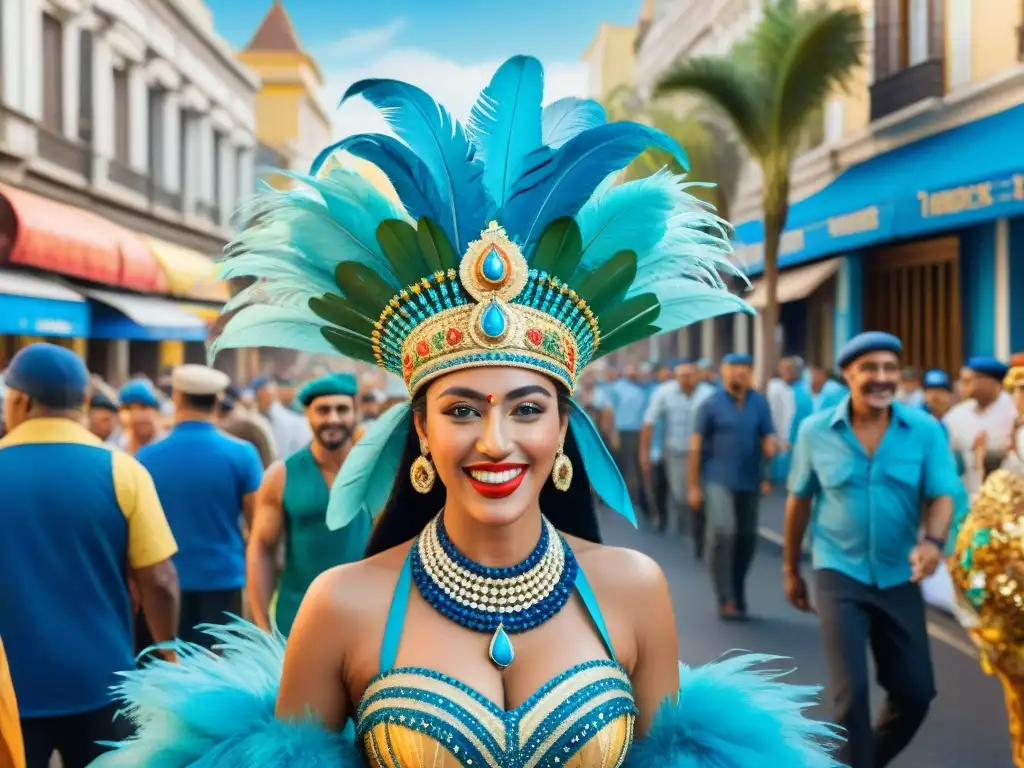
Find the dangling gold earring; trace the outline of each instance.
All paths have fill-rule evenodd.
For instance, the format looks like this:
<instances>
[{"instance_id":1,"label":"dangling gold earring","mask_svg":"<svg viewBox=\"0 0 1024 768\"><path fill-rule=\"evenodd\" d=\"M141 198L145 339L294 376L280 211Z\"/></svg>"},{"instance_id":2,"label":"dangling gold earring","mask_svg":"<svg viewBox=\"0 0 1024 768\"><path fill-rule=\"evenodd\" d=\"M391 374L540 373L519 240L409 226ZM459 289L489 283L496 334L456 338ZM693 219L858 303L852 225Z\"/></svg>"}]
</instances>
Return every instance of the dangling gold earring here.
<instances>
[{"instance_id":1,"label":"dangling gold earring","mask_svg":"<svg viewBox=\"0 0 1024 768\"><path fill-rule=\"evenodd\" d=\"M573 466L571 460L563 453L563 446L560 445L552 468L551 475L554 487L561 492L565 492L570 488L573 477Z\"/></svg>"},{"instance_id":2,"label":"dangling gold earring","mask_svg":"<svg viewBox=\"0 0 1024 768\"><path fill-rule=\"evenodd\" d=\"M410 470L410 480L413 487L420 494L428 494L432 489L436 480L436 471L434 466L428 455L428 447L425 441L420 442L421 454L412 464Z\"/></svg>"}]
</instances>

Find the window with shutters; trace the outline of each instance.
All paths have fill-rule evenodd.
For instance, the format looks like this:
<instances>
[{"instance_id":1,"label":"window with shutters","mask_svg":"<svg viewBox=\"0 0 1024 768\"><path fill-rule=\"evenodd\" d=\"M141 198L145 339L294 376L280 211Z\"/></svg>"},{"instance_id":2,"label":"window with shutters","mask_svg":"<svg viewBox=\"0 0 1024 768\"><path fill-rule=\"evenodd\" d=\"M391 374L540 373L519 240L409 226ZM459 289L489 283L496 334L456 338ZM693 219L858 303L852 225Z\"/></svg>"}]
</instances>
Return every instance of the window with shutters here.
<instances>
[{"instance_id":1,"label":"window with shutters","mask_svg":"<svg viewBox=\"0 0 1024 768\"><path fill-rule=\"evenodd\" d=\"M44 12L42 28L43 77L42 78L43 112L42 116L43 126L54 133L61 134L63 127L63 53L63 27L58 19Z\"/></svg>"},{"instance_id":2,"label":"window with shutters","mask_svg":"<svg viewBox=\"0 0 1024 768\"><path fill-rule=\"evenodd\" d=\"M898 111L927 98L940 97L945 93L945 26L946 0L875 0L874 61L874 82L871 88L871 115L874 120Z\"/></svg>"},{"instance_id":3,"label":"window with shutters","mask_svg":"<svg viewBox=\"0 0 1024 768\"><path fill-rule=\"evenodd\" d=\"M165 183L166 178L165 159L165 145L164 114L165 92L161 88L151 87L148 92L149 173L153 186L162 187Z\"/></svg>"},{"instance_id":4,"label":"window with shutters","mask_svg":"<svg viewBox=\"0 0 1024 768\"><path fill-rule=\"evenodd\" d=\"M127 69L122 67L113 70L113 109L114 131L114 159L125 166L130 165L130 127L129 94L129 77Z\"/></svg>"}]
</instances>

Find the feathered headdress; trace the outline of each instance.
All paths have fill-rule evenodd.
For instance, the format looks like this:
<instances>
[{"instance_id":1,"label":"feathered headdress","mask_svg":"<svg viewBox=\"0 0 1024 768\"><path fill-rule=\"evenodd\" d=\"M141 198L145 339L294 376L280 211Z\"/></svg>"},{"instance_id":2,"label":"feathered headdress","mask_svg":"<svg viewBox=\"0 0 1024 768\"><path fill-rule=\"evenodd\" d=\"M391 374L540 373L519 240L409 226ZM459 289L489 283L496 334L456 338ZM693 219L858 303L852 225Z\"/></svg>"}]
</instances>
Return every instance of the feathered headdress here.
<instances>
[{"instance_id":1,"label":"feathered headdress","mask_svg":"<svg viewBox=\"0 0 1024 768\"><path fill-rule=\"evenodd\" d=\"M260 281L233 298L225 310L241 308L211 345L211 354L229 347L278 346L318 353L333 352L370 362L404 378L411 395L434 378L462 367L487 365L523 367L549 374L572 391L583 368L592 360L638 340L722 314L752 309L725 289L717 271L731 270L723 222L688 192L689 183L665 170L641 180L617 184L618 172L649 147L661 148L687 168L685 152L668 134L634 122L606 123L604 110L594 101L566 98L542 108L543 72L538 60L518 55L501 66L480 96L464 127L422 90L398 81L373 79L352 84L342 101L360 94L379 109L398 138L380 134L355 134L323 150L307 176L293 175L305 188L286 192L266 190L247 213L252 224L228 247L222 278L255 277ZM337 484L361 488L343 496L345 504L364 502L375 512L387 498L367 483L392 466L379 460L403 444L393 435L409 412L402 407L367 433L357 446L370 464L348 458ZM326 159L342 150L374 164L388 176L401 202L390 201L357 173L342 168L317 176ZM608 454L581 410L572 422L586 464ZM614 507L633 516L620 480L617 488L596 489ZM357 513L358 506L328 518L336 526ZM352 478L357 470L371 477Z\"/></svg>"}]
</instances>

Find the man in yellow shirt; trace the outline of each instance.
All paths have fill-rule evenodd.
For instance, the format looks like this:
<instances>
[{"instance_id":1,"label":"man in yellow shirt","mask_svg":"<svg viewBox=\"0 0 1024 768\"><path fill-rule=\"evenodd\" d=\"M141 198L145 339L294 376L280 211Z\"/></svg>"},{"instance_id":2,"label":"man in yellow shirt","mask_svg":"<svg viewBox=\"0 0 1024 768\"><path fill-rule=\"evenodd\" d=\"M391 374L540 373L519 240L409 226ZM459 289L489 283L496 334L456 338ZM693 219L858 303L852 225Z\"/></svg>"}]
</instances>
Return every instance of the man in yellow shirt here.
<instances>
[{"instance_id":1,"label":"man in yellow shirt","mask_svg":"<svg viewBox=\"0 0 1024 768\"><path fill-rule=\"evenodd\" d=\"M24 749L16 699L4 648L0 639L0 768L25 768Z\"/></svg>"},{"instance_id":2,"label":"man in yellow shirt","mask_svg":"<svg viewBox=\"0 0 1024 768\"><path fill-rule=\"evenodd\" d=\"M117 741L130 734L130 724L117 715L110 688L119 682L117 673L134 667L133 628L127 581L130 576L137 585L154 639L163 642L176 637L180 597L176 572L170 559L177 549L150 476L135 459L104 444L84 426L89 380L83 362L68 350L48 344L34 344L16 354L5 375L4 419L9 431L0 442L0 486L5 490L0 511L0 626L19 707L27 768L46 768L54 750L60 754L65 768L83 768L105 750L96 741Z\"/></svg>"}]
</instances>

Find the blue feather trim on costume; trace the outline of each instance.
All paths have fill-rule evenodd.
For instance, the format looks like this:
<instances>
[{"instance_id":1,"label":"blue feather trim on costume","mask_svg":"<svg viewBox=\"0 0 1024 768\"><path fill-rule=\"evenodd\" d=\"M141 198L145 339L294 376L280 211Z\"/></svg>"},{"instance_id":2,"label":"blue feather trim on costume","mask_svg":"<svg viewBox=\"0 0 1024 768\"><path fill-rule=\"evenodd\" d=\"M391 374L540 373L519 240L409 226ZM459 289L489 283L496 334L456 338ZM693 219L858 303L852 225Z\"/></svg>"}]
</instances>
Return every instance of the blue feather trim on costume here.
<instances>
[{"instance_id":1,"label":"blue feather trim on costume","mask_svg":"<svg viewBox=\"0 0 1024 768\"><path fill-rule=\"evenodd\" d=\"M254 768L359 768L363 763L350 736L328 732L313 719L284 723L273 716L283 662L285 642L279 633L270 634L238 618L229 625L202 627L217 639L219 656L192 644L175 643L180 663L154 661L142 669L122 673L124 680L114 692L137 729L136 735L94 761L91 768L232 768L239 765Z\"/></svg>"},{"instance_id":2,"label":"blue feather trim on costume","mask_svg":"<svg viewBox=\"0 0 1024 768\"><path fill-rule=\"evenodd\" d=\"M206 626L202 628L217 639L218 656L192 644L176 643L180 663L153 662L142 669L125 672L115 694L138 729L135 735L95 761L91 768L354 768L364 765L350 733L327 732L312 718L292 723L275 720L274 712L284 655L284 638L278 633L268 634L240 618L225 626ZM680 664L680 691L675 703L666 702L656 715L647 735L632 744L624 768L840 768L830 753L838 738L836 727L807 718L803 711L813 705L818 687L789 685L779 680L786 673L754 668L779 657L747 654L693 669Z\"/></svg>"},{"instance_id":3,"label":"blue feather trim on costume","mask_svg":"<svg viewBox=\"0 0 1024 768\"><path fill-rule=\"evenodd\" d=\"M744 654L694 669L680 663L680 691L677 701L663 704L646 736L633 744L623 768L842 768L831 754L839 735L835 726L806 717L803 711L815 704L819 687L790 685L779 681L785 672L754 669L762 663L776 661L781 657L754 654Z\"/></svg>"}]
</instances>

